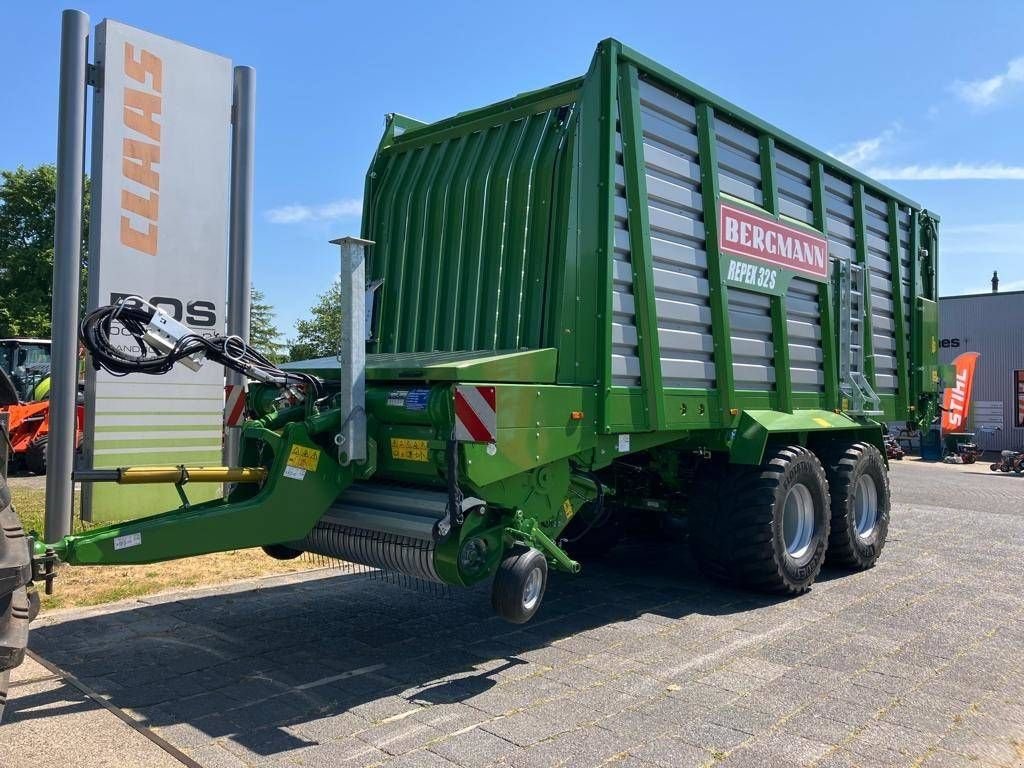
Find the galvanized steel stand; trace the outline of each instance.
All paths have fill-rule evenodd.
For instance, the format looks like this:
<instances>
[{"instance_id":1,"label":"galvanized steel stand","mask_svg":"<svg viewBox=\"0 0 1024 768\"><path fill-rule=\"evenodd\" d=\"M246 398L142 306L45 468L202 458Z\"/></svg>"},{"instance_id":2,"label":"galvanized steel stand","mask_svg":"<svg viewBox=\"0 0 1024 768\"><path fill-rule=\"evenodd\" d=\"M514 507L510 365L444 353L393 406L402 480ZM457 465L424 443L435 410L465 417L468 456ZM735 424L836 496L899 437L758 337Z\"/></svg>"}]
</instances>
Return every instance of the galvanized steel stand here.
<instances>
[{"instance_id":1,"label":"galvanized steel stand","mask_svg":"<svg viewBox=\"0 0 1024 768\"><path fill-rule=\"evenodd\" d=\"M232 131L231 164L227 334L239 336L248 343L250 334L251 293L252 215L254 179L255 71L252 67L240 66L234 68L234 88L232 114ZM224 465L236 464L240 435L240 426L225 425L223 456ZM238 372L226 371L226 385L244 386L245 378Z\"/></svg>"},{"instance_id":2,"label":"galvanized steel stand","mask_svg":"<svg viewBox=\"0 0 1024 768\"><path fill-rule=\"evenodd\" d=\"M52 305L52 348L49 441L48 439L45 514L45 533L48 540L57 540L70 532L73 500L72 476L76 433L77 361L77 332L81 254L86 89L87 85L89 17L80 11L66 10L62 15L57 163L57 179Z\"/></svg>"}]
</instances>

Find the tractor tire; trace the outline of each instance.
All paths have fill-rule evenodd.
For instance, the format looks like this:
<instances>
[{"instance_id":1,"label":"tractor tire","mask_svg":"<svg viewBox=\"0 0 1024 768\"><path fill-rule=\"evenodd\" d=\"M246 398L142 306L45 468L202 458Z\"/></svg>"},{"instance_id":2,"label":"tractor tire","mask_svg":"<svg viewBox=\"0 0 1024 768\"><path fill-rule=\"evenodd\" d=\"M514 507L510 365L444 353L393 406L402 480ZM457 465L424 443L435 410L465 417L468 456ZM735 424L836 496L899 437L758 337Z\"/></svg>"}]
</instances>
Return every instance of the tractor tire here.
<instances>
[{"instance_id":1,"label":"tractor tire","mask_svg":"<svg viewBox=\"0 0 1024 768\"><path fill-rule=\"evenodd\" d=\"M285 561L295 559L304 553L300 550L293 549L283 544L271 544L262 546L262 550L273 559Z\"/></svg>"},{"instance_id":2,"label":"tractor tire","mask_svg":"<svg viewBox=\"0 0 1024 768\"><path fill-rule=\"evenodd\" d=\"M29 624L38 608L38 603L33 600L35 593L31 583L32 569L28 541L12 505L6 478L0 472L0 720L5 706L10 671L22 663L27 645Z\"/></svg>"},{"instance_id":3,"label":"tractor tire","mask_svg":"<svg viewBox=\"0 0 1024 768\"><path fill-rule=\"evenodd\" d=\"M875 446L862 442L857 442L837 449L827 457L826 469L831 495L831 522L827 558L828 564L856 570L867 570L875 564L885 544L890 516L890 488L887 468L881 454Z\"/></svg>"},{"instance_id":4,"label":"tractor tire","mask_svg":"<svg viewBox=\"0 0 1024 768\"><path fill-rule=\"evenodd\" d=\"M712 464L696 478L691 506L690 531L691 552L702 571L712 577L764 592L797 595L809 590L822 566L828 541L830 520L828 484L824 468L813 453L799 445L767 449L763 463L758 467Z\"/></svg>"},{"instance_id":5,"label":"tractor tire","mask_svg":"<svg viewBox=\"0 0 1024 768\"><path fill-rule=\"evenodd\" d=\"M521 624L528 622L536 613L540 606L545 592L548 572L547 560L539 550L516 544L509 552L499 566L492 585L492 605L498 616L512 623Z\"/></svg>"},{"instance_id":6,"label":"tractor tire","mask_svg":"<svg viewBox=\"0 0 1024 768\"><path fill-rule=\"evenodd\" d=\"M26 449L24 457L25 466L28 471L36 475L45 475L47 471L47 455L48 435L42 435L32 440Z\"/></svg>"}]
</instances>

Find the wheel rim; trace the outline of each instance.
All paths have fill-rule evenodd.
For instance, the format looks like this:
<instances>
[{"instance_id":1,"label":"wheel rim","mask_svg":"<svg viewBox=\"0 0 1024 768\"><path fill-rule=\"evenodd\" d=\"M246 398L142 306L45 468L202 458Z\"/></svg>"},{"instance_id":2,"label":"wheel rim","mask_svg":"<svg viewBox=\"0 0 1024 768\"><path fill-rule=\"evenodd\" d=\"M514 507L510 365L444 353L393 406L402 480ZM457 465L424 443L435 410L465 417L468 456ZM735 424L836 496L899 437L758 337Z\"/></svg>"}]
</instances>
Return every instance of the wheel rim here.
<instances>
[{"instance_id":1,"label":"wheel rim","mask_svg":"<svg viewBox=\"0 0 1024 768\"><path fill-rule=\"evenodd\" d=\"M543 575L540 568L533 568L525 581L523 592L523 608L527 611L531 611L536 606L540 599L543 581Z\"/></svg>"},{"instance_id":2,"label":"wheel rim","mask_svg":"<svg viewBox=\"0 0 1024 768\"><path fill-rule=\"evenodd\" d=\"M793 560L800 561L807 558L810 552L814 531L814 509L813 498L809 489L804 484L800 483L790 488L786 496L783 509L783 539L787 553Z\"/></svg>"},{"instance_id":3,"label":"wheel rim","mask_svg":"<svg viewBox=\"0 0 1024 768\"><path fill-rule=\"evenodd\" d=\"M866 474L859 477L855 486L854 503L854 524L857 536L862 540L870 538L875 529L878 516L878 496L876 484L873 478Z\"/></svg>"}]
</instances>

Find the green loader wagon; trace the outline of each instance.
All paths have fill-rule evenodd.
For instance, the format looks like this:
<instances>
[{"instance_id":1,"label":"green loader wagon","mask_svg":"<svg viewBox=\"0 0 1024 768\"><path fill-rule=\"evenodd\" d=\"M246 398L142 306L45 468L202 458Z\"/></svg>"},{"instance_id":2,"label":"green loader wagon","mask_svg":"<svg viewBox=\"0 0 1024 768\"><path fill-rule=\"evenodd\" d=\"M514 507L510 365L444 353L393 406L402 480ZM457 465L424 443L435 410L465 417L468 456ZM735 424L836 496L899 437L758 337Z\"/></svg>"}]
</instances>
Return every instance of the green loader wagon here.
<instances>
[{"instance_id":1,"label":"green loader wagon","mask_svg":"<svg viewBox=\"0 0 1024 768\"><path fill-rule=\"evenodd\" d=\"M937 218L920 206L618 43L601 41L585 76L430 124L391 114L366 178L361 238L341 240L343 340L338 356L291 364L250 385L240 453L232 468L131 468L80 472L81 481L176 482L231 481L227 497L35 546L37 566L146 563L256 545L280 559L312 552L429 581L466 586L491 579L495 612L513 622L527 622L541 605L549 570L573 573L643 515L684 518L694 559L710 575L771 592L798 594L810 589L825 559L856 570L872 567L884 546L891 508L881 422L929 422L935 415ZM316 387L295 386L297 375Z\"/></svg>"}]
</instances>

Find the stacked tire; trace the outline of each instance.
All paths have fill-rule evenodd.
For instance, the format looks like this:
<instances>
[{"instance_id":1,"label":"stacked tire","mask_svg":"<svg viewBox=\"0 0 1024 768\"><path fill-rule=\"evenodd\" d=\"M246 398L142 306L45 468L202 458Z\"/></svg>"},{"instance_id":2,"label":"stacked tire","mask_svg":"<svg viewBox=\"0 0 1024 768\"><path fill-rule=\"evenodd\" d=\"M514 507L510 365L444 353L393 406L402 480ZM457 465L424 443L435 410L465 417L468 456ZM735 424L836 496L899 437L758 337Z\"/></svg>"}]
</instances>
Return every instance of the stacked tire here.
<instances>
[{"instance_id":1,"label":"stacked tire","mask_svg":"<svg viewBox=\"0 0 1024 768\"><path fill-rule=\"evenodd\" d=\"M825 563L859 571L873 566L884 545L889 521L889 488L886 464L877 448L865 442L837 442L816 453L800 445L770 446L760 466L745 466L711 462L696 480L690 515L690 542L692 555L704 573L721 580L767 592L795 595L808 591Z\"/></svg>"},{"instance_id":2,"label":"stacked tire","mask_svg":"<svg viewBox=\"0 0 1024 768\"><path fill-rule=\"evenodd\" d=\"M5 708L11 670L22 663L27 645L29 624L37 610L34 589L31 583L32 573L31 559L28 540L11 502L10 493L4 473L0 471L0 720Z\"/></svg>"}]
</instances>

